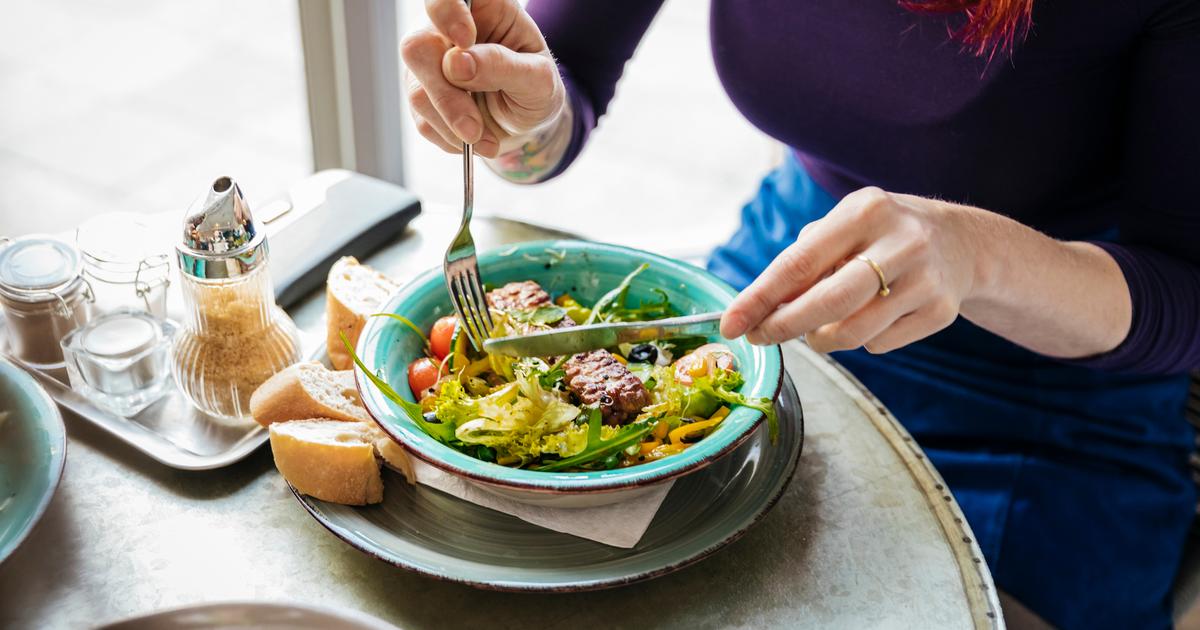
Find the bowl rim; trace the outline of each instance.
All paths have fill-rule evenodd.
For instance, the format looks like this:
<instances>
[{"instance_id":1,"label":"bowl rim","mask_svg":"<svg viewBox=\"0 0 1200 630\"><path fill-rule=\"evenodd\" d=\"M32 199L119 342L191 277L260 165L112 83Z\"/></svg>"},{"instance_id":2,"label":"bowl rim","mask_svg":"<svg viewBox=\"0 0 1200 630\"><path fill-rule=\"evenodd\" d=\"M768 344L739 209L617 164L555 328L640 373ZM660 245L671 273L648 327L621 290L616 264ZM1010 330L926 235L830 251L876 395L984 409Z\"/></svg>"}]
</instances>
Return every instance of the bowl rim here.
<instances>
[{"instance_id":1,"label":"bowl rim","mask_svg":"<svg viewBox=\"0 0 1200 630\"><path fill-rule=\"evenodd\" d=\"M13 384L26 390L35 400L40 412L32 422L46 430L48 441L51 448L49 467L49 483L45 492L39 499L31 517L15 536L7 545L0 543L0 567L13 556L40 523L62 483L66 463L68 444L67 435L62 415L57 405L42 385L30 374L5 357L0 357L0 372L7 374L0 377L10 380Z\"/></svg>"},{"instance_id":2,"label":"bowl rim","mask_svg":"<svg viewBox=\"0 0 1200 630\"><path fill-rule=\"evenodd\" d=\"M710 454L682 465L638 474L637 469L648 465L644 464L623 469L626 473L617 478L597 478L575 477L586 473L547 472L536 482L507 478L500 474L489 474L461 467L427 452L423 443L413 443L404 436L407 428L390 426L380 418L389 408L379 392L363 376L359 367L353 366L356 387L368 413L379 427L410 454L438 469L485 485L543 494L595 494L619 491L661 483L701 470L741 446L765 419L763 413L746 408L758 417L743 426L740 434L731 435L726 443ZM634 256L648 260L655 266L668 267L691 274L698 274L715 284L732 299L738 292L726 282L705 269L657 254L625 246L579 239L548 239L505 245L480 253L480 259L511 255L522 250L560 249L564 246ZM391 294L380 308L380 312L395 312L398 304L418 289L443 276L442 268L437 266L420 273ZM385 318L370 318L360 333L355 350L366 366L375 366L376 348L367 344L371 331L387 323ZM763 352L767 360L773 354L776 358L777 373L769 396L775 402L782 391L785 373L782 348L777 344L769 347L752 346L754 352ZM436 447L458 452L426 435L420 442L431 442ZM497 466L497 473L514 470L507 467Z\"/></svg>"}]
</instances>

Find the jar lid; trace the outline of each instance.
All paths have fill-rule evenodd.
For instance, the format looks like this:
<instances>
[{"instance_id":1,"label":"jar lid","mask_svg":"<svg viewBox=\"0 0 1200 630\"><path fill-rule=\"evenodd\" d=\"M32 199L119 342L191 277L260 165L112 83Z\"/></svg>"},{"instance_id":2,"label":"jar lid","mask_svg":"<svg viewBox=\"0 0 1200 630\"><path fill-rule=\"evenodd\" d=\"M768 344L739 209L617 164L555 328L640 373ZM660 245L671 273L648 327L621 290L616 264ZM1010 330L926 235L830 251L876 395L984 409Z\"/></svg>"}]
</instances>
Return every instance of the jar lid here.
<instances>
[{"instance_id":1,"label":"jar lid","mask_svg":"<svg viewBox=\"0 0 1200 630\"><path fill-rule=\"evenodd\" d=\"M81 259L78 250L67 242L46 235L31 235L16 239L9 245L0 250L0 291L21 299L29 299L30 294L45 293L55 293L79 278L81 270Z\"/></svg>"},{"instance_id":2,"label":"jar lid","mask_svg":"<svg viewBox=\"0 0 1200 630\"><path fill-rule=\"evenodd\" d=\"M170 251L159 247L154 241L152 230L145 215L129 212L113 212L95 216L80 225L76 231L76 243L85 261L89 263L121 268L128 267L134 270L145 260Z\"/></svg>"},{"instance_id":3,"label":"jar lid","mask_svg":"<svg viewBox=\"0 0 1200 630\"><path fill-rule=\"evenodd\" d=\"M220 177L211 184L206 192L193 203L184 222L183 239L176 247L180 269L184 274L203 279L221 279L237 277L247 274L265 263L267 256L267 243L264 234L254 220L240 188L230 177Z\"/></svg>"}]
</instances>

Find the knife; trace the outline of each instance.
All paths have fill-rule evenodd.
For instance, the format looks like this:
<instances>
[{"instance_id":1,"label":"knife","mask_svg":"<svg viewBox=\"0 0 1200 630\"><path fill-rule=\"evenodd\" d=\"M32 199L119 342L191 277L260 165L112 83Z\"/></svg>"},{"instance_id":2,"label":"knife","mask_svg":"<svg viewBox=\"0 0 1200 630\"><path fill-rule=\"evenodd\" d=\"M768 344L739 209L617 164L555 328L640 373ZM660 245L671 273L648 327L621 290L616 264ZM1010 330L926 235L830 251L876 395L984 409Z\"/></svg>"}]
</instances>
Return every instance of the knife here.
<instances>
[{"instance_id":1,"label":"knife","mask_svg":"<svg viewBox=\"0 0 1200 630\"><path fill-rule=\"evenodd\" d=\"M706 336L718 334L722 311L648 321L593 324L535 332L529 334L490 339L484 342L484 350L489 353L517 357L531 356L542 357L569 355L596 349L613 347L623 343L643 343L648 341L688 336Z\"/></svg>"}]
</instances>

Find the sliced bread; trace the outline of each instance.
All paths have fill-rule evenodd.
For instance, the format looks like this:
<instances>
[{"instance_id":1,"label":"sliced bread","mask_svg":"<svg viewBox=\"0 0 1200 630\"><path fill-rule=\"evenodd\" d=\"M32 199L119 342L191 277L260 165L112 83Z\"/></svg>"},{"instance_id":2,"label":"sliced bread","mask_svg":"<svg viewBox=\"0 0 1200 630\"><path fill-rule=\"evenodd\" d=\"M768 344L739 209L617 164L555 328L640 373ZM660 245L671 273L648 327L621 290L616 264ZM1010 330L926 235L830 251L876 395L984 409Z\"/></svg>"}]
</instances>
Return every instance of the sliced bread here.
<instances>
[{"instance_id":1,"label":"sliced bread","mask_svg":"<svg viewBox=\"0 0 1200 630\"><path fill-rule=\"evenodd\" d=\"M372 442L378 455L389 468L402 474L411 485L416 483L415 473L412 462L404 448L376 425L372 423Z\"/></svg>"},{"instance_id":2,"label":"sliced bread","mask_svg":"<svg viewBox=\"0 0 1200 630\"><path fill-rule=\"evenodd\" d=\"M327 279L326 294L327 348L331 363L335 369L343 370L352 368L352 360L341 339L343 332L352 345L356 344L368 316L377 312L388 297L399 288L398 284L385 275L359 262L354 257L343 257L332 266Z\"/></svg>"},{"instance_id":3,"label":"sliced bread","mask_svg":"<svg viewBox=\"0 0 1200 630\"><path fill-rule=\"evenodd\" d=\"M294 364L274 375L260 386L251 396L250 409L252 417L261 425L268 426L276 422L308 418L327 418L345 421L372 421L361 402L351 370L333 371L316 362Z\"/></svg>"},{"instance_id":4,"label":"sliced bread","mask_svg":"<svg viewBox=\"0 0 1200 630\"><path fill-rule=\"evenodd\" d=\"M367 505L381 502L383 497L383 481L375 452L373 424L324 419L308 419L271 424L270 429L270 441L276 466L285 479L299 492L321 500L348 505Z\"/></svg>"}]
</instances>

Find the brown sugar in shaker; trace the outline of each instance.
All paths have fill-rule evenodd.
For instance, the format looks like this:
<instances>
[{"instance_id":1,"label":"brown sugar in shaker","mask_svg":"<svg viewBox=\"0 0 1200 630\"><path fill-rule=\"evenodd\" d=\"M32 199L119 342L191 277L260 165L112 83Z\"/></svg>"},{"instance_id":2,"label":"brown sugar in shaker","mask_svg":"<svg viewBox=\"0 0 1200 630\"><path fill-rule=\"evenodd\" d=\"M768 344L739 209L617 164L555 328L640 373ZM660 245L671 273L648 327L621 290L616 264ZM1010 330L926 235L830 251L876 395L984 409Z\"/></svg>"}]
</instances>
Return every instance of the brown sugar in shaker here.
<instances>
[{"instance_id":1,"label":"brown sugar in shaker","mask_svg":"<svg viewBox=\"0 0 1200 630\"><path fill-rule=\"evenodd\" d=\"M179 387L197 408L211 415L249 420L249 396L269 377L300 359L299 331L285 312L275 304L271 280L267 272L268 250L266 235L259 229L237 184L230 177L221 177L191 206L183 228L183 241L176 246L186 316L173 348L173 372Z\"/></svg>"}]
</instances>

